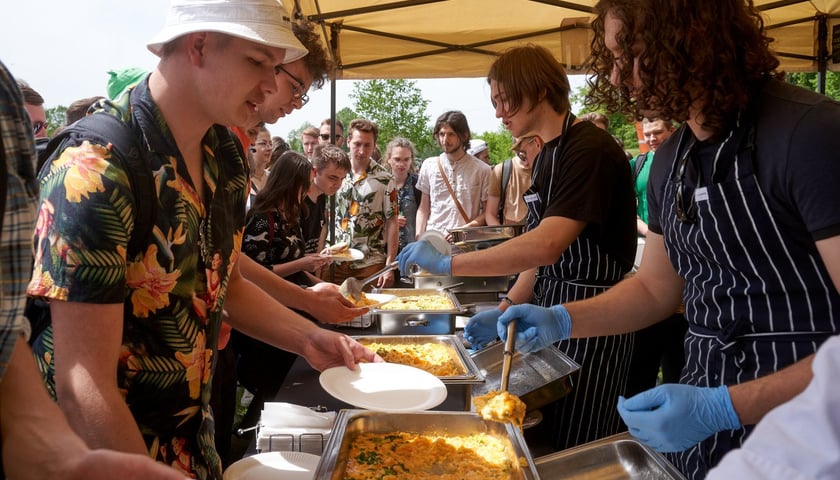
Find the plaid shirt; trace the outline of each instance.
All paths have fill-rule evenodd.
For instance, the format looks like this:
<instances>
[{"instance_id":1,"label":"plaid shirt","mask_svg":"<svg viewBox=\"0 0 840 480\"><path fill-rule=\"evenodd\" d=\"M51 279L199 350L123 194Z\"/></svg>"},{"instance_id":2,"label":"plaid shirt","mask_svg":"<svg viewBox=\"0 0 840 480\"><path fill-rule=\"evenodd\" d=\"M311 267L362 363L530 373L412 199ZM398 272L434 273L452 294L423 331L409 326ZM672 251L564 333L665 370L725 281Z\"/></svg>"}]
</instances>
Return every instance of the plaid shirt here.
<instances>
[{"instance_id":1,"label":"plaid shirt","mask_svg":"<svg viewBox=\"0 0 840 480\"><path fill-rule=\"evenodd\" d=\"M4 164L6 188L5 208L3 212L2 233L0 237L0 379L4 373L16 341L20 335L29 336L29 325L22 314L25 304L25 288L31 272L32 259L31 252L31 239L35 218L35 206L36 198L34 178L35 150L29 119L24 108L21 94L14 79L4 65L0 62L0 131L2 135L2 148L0 158Z\"/></svg>"}]
</instances>

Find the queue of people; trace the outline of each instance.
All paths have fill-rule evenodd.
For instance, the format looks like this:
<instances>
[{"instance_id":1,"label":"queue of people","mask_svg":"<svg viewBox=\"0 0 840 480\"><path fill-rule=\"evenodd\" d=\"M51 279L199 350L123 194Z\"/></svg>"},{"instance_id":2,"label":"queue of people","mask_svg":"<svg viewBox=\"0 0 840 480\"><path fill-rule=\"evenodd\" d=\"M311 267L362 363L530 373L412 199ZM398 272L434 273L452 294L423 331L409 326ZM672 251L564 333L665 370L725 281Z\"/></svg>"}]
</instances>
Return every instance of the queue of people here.
<instances>
[{"instance_id":1,"label":"queue of people","mask_svg":"<svg viewBox=\"0 0 840 480\"><path fill-rule=\"evenodd\" d=\"M476 349L507 335L507 325L516 320L516 348L526 354L555 344L582 367L580 379L568 396L542 409L553 449L563 450L625 430L662 453L689 478L828 476L838 468L836 398L830 379L840 366L834 316L840 306L840 214L831 202L838 103L783 83L753 3L731 0L712 4L678 0L600 0L595 7L590 103L645 119L643 127L653 154L631 160L607 132L573 115L564 68L547 49L532 45L513 47L494 60L487 77L495 113L514 137L514 158L492 169L478 157L489 149L472 138L463 113L452 110L438 117L433 134L443 153L416 166L414 145L403 137L392 139L377 160L378 126L365 118L344 124L331 118L302 133L305 154L279 151L264 125L305 106L309 88L321 88L332 66L311 24L293 21L276 0L248 2L273 29L257 29L237 1L188 0L207 16L168 24L146 47L161 59L152 72L136 77L114 99L92 101L82 116L115 116L140 144L130 146L92 131L66 137L49 159L48 177L36 186L34 140L46 123L23 110L28 98L3 67L0 82L4 174L3 255L3 305L7 320L0 336L0 435L11 478L46 478L60 471L69 478L220 478L234 458L229 442L237 383L257 393L256 409L280 387L275 368L284 371L299 354L317 369L383 360L348 336L318 326L346 321L365 313L342 297L336 284L348 276L363 277L396 259L406 275L414 264L436 274L463 276L518 275L498 307L471 317L464 334ZM486 250L448 256L418 238L427 230L527 222L525 234ZM680 376L659 361L636 382L638 352L678 341L685 348ZM323 281L327 227L366 258L341 264L329 282ZM30 339L22 312L24 294L48 300L53 323ZM642 335L684 309L685 332L641 341ZM137 178L125 161L125 146L138 153L153 178ZM141 205L154 205L150 233L138 229ZM637 234L645 237L645 256L632 276ZM30 283L15 273L29 270L29 235L34 236L35 256ZM330 226L326 197L336 195L335 223ZM805 448L816 438L831 451L818 454ZM154 182L154 198L142 198L142 181ZM390 273L377 286L392 286L397 279ZM662 367L662 385L652 377ZM55 437L29 434L37 428ZM175 19L183 1L171 6Z\"/></svg>"}]
</instances>

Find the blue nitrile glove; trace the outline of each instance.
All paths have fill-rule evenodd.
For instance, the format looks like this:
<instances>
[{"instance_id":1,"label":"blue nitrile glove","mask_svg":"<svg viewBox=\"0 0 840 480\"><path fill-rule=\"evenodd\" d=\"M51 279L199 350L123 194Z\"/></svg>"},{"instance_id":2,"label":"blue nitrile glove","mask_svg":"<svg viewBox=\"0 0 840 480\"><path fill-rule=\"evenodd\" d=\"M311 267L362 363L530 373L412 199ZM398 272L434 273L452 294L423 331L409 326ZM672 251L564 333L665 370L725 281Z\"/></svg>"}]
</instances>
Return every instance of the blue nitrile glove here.
<instances>
[{"instance_id":1,"label":"blue nitrile glove","mask_svg":"<svg viewBox=\"0 0 840 480\"><path fill-rule=\"evenodd\" d=\"M549 308L528 304L510 306L499 318L497 325L497 334L504 341L507 337L507 329L510 322L516 319L516 333L515 346L517 350L523 353L528 353L538 351L556 342L568 339L571 333L571 318L566 308L561 305L556 305Z\"/></svg>"},{"instance_id":2,"label":"blue nitrile glove","mask_svg":"<svg viewBox=\"0 0 840 480\"><path fill-rule=\"evenodd\" d=\"M486 310L478 313L471 317L464 329L464 338L476 349L481 349L488 343L494 341L497 337L497 323L499 318L502 313L497 307L496 309Z\"/></svg>"},{"instance_id":3,"label":"blue nitrile glove","mask_svg":"<svg viewBox=\"0 0 840 480\"><path fill-rule=\"evenodd\" d=\"M400 270L403 276L407 277L412 274L411 269L411 265L418 265L431 274L440 275L451 275L451 255L445 255L439 251L430 243L424 240L420 240L408 244L397 256Z\"/></svg>"},{"instance_id":4,"label":"blue nitrile glove","mask_svg":"<svg viewBox=\"0 0 840 480\"><path fill-rule=\"evenodd\" d=\"M721 431L741 428L741 424L732 404L727 386L711 387L701 387L679 384L665 384L646 391L627 399L619 397L618 410L632 435L655 450L662 452L675 452L685 450L714 434Z\"/></svg>"}]
</instances>

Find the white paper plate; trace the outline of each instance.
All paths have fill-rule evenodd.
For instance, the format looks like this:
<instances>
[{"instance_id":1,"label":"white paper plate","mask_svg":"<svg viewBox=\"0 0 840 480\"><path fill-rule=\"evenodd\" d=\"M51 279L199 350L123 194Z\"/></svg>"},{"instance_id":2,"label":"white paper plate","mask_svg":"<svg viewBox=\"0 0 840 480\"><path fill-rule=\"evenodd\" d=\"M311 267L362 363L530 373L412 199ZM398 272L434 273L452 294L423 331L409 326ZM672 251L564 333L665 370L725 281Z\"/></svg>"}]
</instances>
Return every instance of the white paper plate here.
<instances>
[{"instance_id":1,"label":"white paper plate","mask_svg":"<svg viewBox=\"0 0 840 480\"><path fill-rule=\"evenodd\" d=\"M438 377L415 367L392 363L361 363L355 371L342 366L328 369L320 374L320 384L330 395L355 407L386 412L409 412L426 410L435 407L445 400L447 393L445 385Z\"/></svg>"},{"instance_id":2,"label":"white paper plate","mask_svg":"<svg viewBox=\"0 0 840 480\"><path fill-rule=\"evenodd\" d=\"M365 293L365 297L370 301L377 302L368 306L368 308L373 308L378 307L393 300L397 298L397 296L392 294L368 293Z\"/></svg>"},{"instance_id":3,"label":"white paper plate","mask_svg":"<svg viewBox=\"0 0 840 480\"><path fill-rule=\"evenodd\" d=\"M320 458L320 456L302 452L267 452L244 458L234 463L224 472L223 480L275 480L281 478L285 480L312 480Z\"/></svg>"},{"instance_id":4,"label":"white paper plate","mask_svg":"<svg viewBox=\"0 0 840 480\"><path fill-rule=\"evenodd\" d=\"M349 258L344 256L338 257L340 256L330 256L333 262L339 262L353 261L360 260L364 258L364 253L357 249L352 248L348 249L350 254Z\"/></svg>"}]
</instances>

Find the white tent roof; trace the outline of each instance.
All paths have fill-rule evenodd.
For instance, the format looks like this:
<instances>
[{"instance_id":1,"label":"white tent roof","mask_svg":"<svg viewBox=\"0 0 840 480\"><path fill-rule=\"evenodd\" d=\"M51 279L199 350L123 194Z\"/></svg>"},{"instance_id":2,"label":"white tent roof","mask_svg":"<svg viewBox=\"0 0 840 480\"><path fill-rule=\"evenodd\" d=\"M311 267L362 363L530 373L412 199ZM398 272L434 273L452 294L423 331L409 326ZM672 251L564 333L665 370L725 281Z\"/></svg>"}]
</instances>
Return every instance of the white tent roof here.
<instances>
[{"instance_id":1,"label":"white tent roof","mask_svg":"<svg viewBox=\"0 0 840 480\"><path fill-rule=\"evenodd\" d=\"M570 73L583 73L580 68L589 52L593 0L293 0L288 5L320 25L325 44L330 46L338 67L336 79L478 77L486 74L495 56L511 46L528 42L542 44L554 52ZM775 40L773 45L786 71L819 71L821 57L827 62L827 67L840 69L840 60L832 65L832 33L840 15L840 0L754 0L764 15L767 31ZM827 47L820 55L820 37ZM838 53L840 57L840 26L838 26ZM825 36L820 36L820 25L824 25Z\"/></svg>"}]
</instances>

